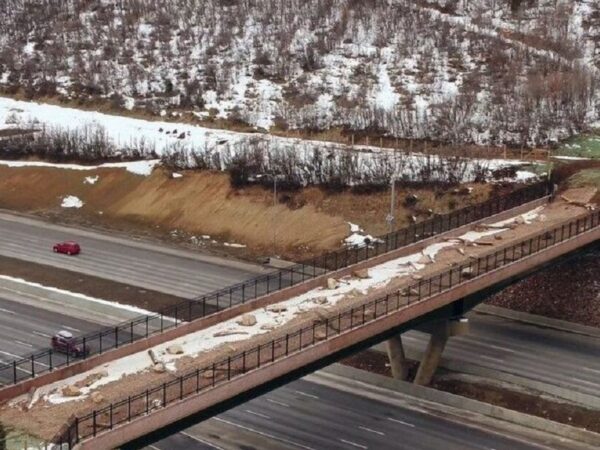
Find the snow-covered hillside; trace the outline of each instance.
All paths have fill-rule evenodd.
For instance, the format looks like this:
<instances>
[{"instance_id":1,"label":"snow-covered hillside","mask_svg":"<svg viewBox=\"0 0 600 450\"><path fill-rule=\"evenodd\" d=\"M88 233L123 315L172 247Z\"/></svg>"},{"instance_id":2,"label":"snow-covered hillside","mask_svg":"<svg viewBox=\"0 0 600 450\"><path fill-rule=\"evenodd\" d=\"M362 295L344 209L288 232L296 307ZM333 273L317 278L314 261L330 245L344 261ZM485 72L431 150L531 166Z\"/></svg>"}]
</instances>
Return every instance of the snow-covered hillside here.
<instances>
[{"instance_id":1,"label":"snow-covered hillside","mask_svg":"<svg viewBox=\"0 0 600 450\"><path fill-rule=\"evenodd\" d=\"M265 129L324 129L336 126L351 130L368 130L396 137L427 138L455 143L468 142L491 144L548 144L578 131L598 119L596 65L600 63L597 39L600 34L600 3L594 0L469 0L263 0L119 0L54 0L50 1L4 0L0 5L0 21L6 31L0 34L0 87L10 94L20 90L32 97L59 96L89 100L102 97L125 109L145 108L157 114L188 110L201 120L220 118Z\"/></svg>"}]
</instances>

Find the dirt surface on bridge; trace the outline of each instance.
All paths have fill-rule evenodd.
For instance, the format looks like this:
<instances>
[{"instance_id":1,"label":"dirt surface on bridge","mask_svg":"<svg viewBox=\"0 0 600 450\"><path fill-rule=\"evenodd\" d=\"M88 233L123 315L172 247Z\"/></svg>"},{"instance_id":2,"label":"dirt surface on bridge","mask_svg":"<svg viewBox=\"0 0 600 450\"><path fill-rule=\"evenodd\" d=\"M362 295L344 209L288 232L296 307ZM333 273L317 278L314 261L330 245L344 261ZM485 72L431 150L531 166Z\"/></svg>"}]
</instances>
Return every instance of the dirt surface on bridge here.
<instances>
[{"instance_id":1,"label":"dirt surface on bridge","mask_svg":"<svg viewBox=\"0 0 600 450\"><path fill-rule=\"evenodd\" d=\"M94 402L90 396L81 396L58 403L50 403L43 392L40 400L29 405L30 398L17 399L0 409L0 422L35 434L49 440L73 414L80 415L131 395L173 379L177 375L202 367L232 355L285 335L324 317L337 317L338 313L352 306L359 306L368 301L405 288L420 279L445 271L450 267L488 253L498 248L550 229L556 225L588 213L585 208L559 200L536 211L528 221L520 216L506 227L497 237L491 236L476 239L476 245L464 241L438 251L434 261L419 253L422 266L408 275L393 277L386 283L369 288L366 292L350 292L334 304L325 303L321 307L301 312L287 322L282 323L274 329L240 339L207 350L193 357L185 355L176 361L176 370L171 373L156 373L150 370L126 376L120 380L109 383L92 390L101 394L101 400ZM84 378L86 373L64 381L54 389L58 390ZM328 294L329 288L315 292L315 299ZM197 333L206 333L206 339L211 339L213 331L208 329ZM342 279L341 283L349 283L351 279ZM477 226L479 231L490 228ZM217 378L222 379L223 373L218 373ZM443 238L438 244L448 243ZM369 270L377 271L378 266Z\"/></svg>"}]
</instances>

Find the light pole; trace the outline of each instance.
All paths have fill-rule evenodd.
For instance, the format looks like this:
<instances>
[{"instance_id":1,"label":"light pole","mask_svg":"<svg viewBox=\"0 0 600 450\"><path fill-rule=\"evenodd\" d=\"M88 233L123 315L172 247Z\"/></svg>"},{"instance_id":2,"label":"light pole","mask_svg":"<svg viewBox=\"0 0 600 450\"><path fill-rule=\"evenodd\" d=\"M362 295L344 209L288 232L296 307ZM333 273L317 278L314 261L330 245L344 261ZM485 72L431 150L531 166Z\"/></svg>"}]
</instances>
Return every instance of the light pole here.
<instances>
[{"instance_id":1,"label":"light pole","mask_svg":"<svg viewBox=\"0 0 600 450\"><path fill-rule=\"evenodd\" d=\"M277 200L277 175L273 174L261 174L256 176L256 179L260 179L271 176L273 180L273 210L271 219L272 225L273 234L272 243L273 249L272 247L273 257L277 256L276 255L276 208L278 203Z\"/></svg>"},{"instance_id":2,"label":"light pole","mask_svg":"<svg viewBox=\"0 0 600 450\"><path fill-rule=\"evenodd\" d=\"M277 196L277 179L276 175L273 175L273 214L272 218L273 238L273 256L276 256L276 218Z\"/></svg>"},{"instance_id":3,"label":"light pole","mask_svg":"<svg viewBox=\"0 0 600 450\"><path fill-rule=\"evenodd\" d=\"M392 189L390 197L390 211L385 219L388 224L389 228L389 232L390 236L386 239L388 248L389 250L389 246L391 235L394 231L396 219L396 175L392 173L392 176L390 180L390 184Z\"/></svg>"}]
</instances>

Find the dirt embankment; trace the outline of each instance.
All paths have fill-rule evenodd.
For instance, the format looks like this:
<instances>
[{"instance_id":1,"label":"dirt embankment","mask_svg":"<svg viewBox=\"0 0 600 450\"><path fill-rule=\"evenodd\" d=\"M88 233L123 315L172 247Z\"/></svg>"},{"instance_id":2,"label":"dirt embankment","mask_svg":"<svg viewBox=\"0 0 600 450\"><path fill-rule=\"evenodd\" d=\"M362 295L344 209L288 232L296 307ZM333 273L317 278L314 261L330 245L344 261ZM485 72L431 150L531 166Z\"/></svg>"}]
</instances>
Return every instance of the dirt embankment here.
<instances>
[{"instance_id":1,"label":"dirt embankment","mask_svg":"<svg viewBox=\"0 0 600 450\"><path fill-rule=\"evenodd\" d=\"M246 249L213 246L210 240L201 241L201 245L215 251L229 250L238 256L251 258L259 255L272 254L274 239L277 253L287 258L298 258L339 247L343 239L350 234L349 221L360 225L367 233L380 234L386 231L385 217L389 208L389 196L387 192L357 195L350 192L330 193L314 187L295 192L280 192L274 207L273 191L257 186L233 190L226 174L206 172L184 172L181 178L173 178L170 172L159 168L147 177L135 175L122 169L106 168L86 171L33 167L10 168L0 165L0 208L36 214L61 222L70 222L190 242L191 236L209 235L220 242L233 242L247 245ZM488 185L477 185L471 195L455 195L450 192L411 190L418 198L414 205L404 207L403 202L408 192L400 190L398 197L396 215L399 226L408 223L411 216L426 217L429 210L440 213L486 199L491 189ZM61 207L62 199L69 195L77 196L85 204L79 209L66 209ZM86 176L99 179L93 184L85 182Z\"/></svg>"}]
</instances>

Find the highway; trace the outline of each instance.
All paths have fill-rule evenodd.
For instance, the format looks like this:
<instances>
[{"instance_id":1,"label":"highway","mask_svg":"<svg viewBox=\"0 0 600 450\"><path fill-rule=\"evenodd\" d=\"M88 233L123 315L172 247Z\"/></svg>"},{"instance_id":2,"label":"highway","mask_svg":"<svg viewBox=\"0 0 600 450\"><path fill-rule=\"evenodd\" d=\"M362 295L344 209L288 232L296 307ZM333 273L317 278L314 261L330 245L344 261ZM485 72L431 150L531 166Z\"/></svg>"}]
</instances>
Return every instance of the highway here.
<instances>
[{"instance_id":1,"label":"highway","mask_svg":"<svg viewBox=\"0 0 600 450\"><path fill-rule=\"evenodd\" d=\"M470 313L471 328L468 335L450 338L443 354L442 367L447 360L459 364L466 363L566 388L586 394L598 396L600 392L600 358L594 356L600 355L600 339L552 329L544 328L484 314ZM420 356L426 347L429 335L415 331L411 331L403 334L403 341L409 357Z\"/></svg>"},{"instance_id":2,"label":"highway","mask_svg":"<svg viewBox=\"0 0 600 450\"><path fill-rule=\"evenodd\" d=\"M236 283L265 272L262 266L203 255L199 253L169 247L157 244L116 237L111 235L74 228L63 227L24 217L0 213L0 255L56 267L186 298L192 298ZM52 253L53 244L65 240L74 240L81 244L82 253L75 257Z\"/></svg>"},{"instance_id":3,"label":"highway","mask_svg":"<svg viewBox=\"0 0 600 450\"><path fill-rule=\"evenodd\" d=\"M558 438L525 437L517 427L508 430L480 424L473 418L456 417L447 410L432 411L418 404L413 404L401 395L387 390L378 390L376 395L362 390L362 385L355 385L356 393L335 388L335 383L323 383L316 374L289 384L197 425L146 446L144 450L254 449L355 450L360 449L393 450L468 450L472 449L489 450L529 450L573 448L557 442Z\"/></svg>"}]
</instances>

